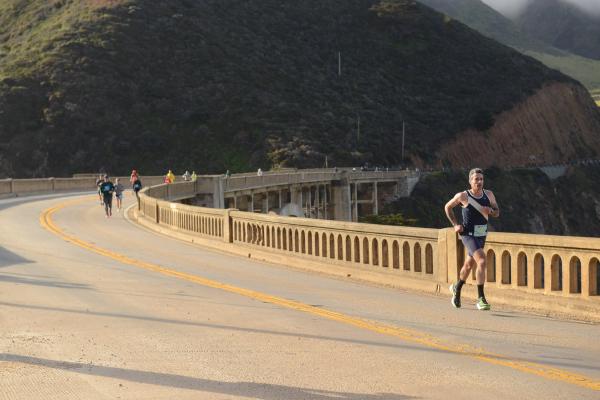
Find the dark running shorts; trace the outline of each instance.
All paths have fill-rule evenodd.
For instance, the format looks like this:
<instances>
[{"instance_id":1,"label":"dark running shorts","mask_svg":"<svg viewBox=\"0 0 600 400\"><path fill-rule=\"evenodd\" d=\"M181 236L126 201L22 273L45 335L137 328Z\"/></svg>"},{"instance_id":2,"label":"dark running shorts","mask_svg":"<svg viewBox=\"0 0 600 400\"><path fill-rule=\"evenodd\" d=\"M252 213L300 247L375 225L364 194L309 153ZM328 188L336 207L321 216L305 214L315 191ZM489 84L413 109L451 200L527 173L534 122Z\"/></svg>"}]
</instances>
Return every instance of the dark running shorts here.
<instances>
[{"instance_id":1,"label":"dark running shorts","mask_svg":"<svg viewBox=\"0 0 600 400\"><path fill-rule=\"evenodd\" d=\"M480 237L475 237L466 235L464 236L460 236L462 242L467 250L469 256L473 256L474 252L479 249L483 249L486 240L486 236Z\"/></svg>"}]
</instances>

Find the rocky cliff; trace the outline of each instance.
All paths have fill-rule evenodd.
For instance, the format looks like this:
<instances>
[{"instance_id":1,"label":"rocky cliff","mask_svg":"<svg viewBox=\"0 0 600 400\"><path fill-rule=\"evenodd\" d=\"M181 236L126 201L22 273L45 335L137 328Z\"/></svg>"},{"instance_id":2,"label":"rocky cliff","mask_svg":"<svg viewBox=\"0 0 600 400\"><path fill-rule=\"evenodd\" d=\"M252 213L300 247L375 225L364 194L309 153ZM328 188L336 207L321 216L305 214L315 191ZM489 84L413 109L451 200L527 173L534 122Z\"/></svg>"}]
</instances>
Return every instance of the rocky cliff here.
<instances>
[{"instance_id":1,"label":"rocky cliff","mask_svg":"<svg viewBox=\"0 0 600 400\"><path fill-rule=\"evenodd\" d=\"M449 165L455 167L468 167L476 165L483 167L494 165L503 166L522 166L532 164L545 164L560 163L574 159L596 158L600 153L600 113L586 90L580 86L569 83L553 83L543 87L534 94L510 110L503 112L495 117L493 126L485 131L467 129L443 145L437 153L442 165Z\"/></svg>"}]
</instances>

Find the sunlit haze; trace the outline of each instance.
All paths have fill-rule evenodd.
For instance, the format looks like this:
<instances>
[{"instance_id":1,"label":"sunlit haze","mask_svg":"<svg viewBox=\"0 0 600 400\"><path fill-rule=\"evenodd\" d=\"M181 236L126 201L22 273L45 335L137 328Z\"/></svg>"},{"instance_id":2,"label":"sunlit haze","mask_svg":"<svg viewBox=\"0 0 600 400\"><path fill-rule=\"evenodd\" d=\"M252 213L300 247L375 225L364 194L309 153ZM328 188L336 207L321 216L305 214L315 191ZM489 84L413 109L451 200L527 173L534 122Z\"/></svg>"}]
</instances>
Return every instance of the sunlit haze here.
<instances>
[{"instance_id":1,"label":"sunlit haze","mask_svg":"<svg viewBox=\"0 0 600 400\"><path fill-rule=\"evenodd\" d=\"M482 1L503 14L511 18L519 15L532 0L482 0ZM585 12L600 16L600 0L560 0L575 5Z\"/></svg>"}]
</instances>

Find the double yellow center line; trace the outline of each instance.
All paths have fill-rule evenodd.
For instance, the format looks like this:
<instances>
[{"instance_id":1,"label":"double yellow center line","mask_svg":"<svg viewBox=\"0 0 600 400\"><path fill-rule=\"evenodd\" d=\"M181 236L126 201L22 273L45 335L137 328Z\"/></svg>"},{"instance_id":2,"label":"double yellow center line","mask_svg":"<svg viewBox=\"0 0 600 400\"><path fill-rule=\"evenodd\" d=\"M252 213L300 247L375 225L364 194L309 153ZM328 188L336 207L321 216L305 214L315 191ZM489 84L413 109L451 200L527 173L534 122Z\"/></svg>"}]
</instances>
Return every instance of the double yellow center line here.
<instances>
[{"instance_id":1,"label":"double yellow center line","mask_svg":"<svg viewBox=\"0 0 600 400\"><path fill-rule=\"evenodd\" d=\"M506 367L545 378L564 382L600 392L600 381L582 375L532 362L522 361L476 349L467 345L445 344L426 333L371 321L365 320L298 302L234 286L197 276L162 267L158 265L134 259L124 255L105 249L66 233L55 224L52 217L56 212L66 207L87 201L89 197L61 203L42 212L40 216L40 224L54 234L69 242L85 249L128 265L195 283L200 285L225 291L261 301L300 311L370 331L385 335L396 337L405 341L447 352L466 356L492 364Z\"/></svg>"}]
</instances>

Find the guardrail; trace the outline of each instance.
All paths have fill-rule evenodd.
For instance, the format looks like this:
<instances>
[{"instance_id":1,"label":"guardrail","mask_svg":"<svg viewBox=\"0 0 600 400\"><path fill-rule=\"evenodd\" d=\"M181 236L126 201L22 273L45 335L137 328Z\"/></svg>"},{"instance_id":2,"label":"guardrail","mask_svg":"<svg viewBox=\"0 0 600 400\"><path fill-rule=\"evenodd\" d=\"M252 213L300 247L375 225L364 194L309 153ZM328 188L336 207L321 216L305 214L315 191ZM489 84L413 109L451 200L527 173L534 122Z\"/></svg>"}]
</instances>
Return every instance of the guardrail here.
<instances>
[{"instance_id":1,"label":"guardrail","mask_svg":"<svg viewBox=\"0 0 600 400\"><path fill-rule=\"evenodd\" d=\"M422 228L406 228L345 222L283 217L236 211L231 211L228 216L232 231L231 237L226 239L232 243L261 249L280 254L311 259L315 261L348 266L354 268L379 269L397 274L406 274L414 278L435 281L446 280L447 274L443 265L436 261L439 257L438 246L438 230Z\"/></svg>"},{"instance_id":2,"label":"guardrail","mask_svg":"<svg viewBox=\"0 0 600 400\"><path fill-rule=\"evenodd\" d=\"M405 170L397 171L354 171L347 169L327 169L325 170L301 170L294 172L269 172L259 176L255 174L236 174L224 180L224 191L228 192L246 190L275 186L302 184L308 183L327 182L341 179L343 177L349 178L351 181L370 180L386 178L391 180L414 175L417 173Z\"/></svg>"},{"instance_id":3,"label":"guardrail","mask_svg":"<svg viewBox=\"0 0 600 400\"><path fill-rule=\"evenodd\" d=\"M94 190L96 189L96 177L77 177L75 178L50 178L28 179L4 179L0 180L0 197L13 197L36 194ZM157 176L146 176L141 177L143 184L147 186L155 185L162 183L163 177ZM114 183L114 178L119 178L125 186L129 186L129 177L111 177Z\"/></svg>"},{"instance_id":4,"label":"guardrail","mask_svg":"<svg viewBox=\"0 0 600 400\"><path fill-rule=\"evenodd\" d=\"M490 233L486 243L487 271L487 280L500 288L508 287L532 293L541 293L548 295L567 297L591 297L599 295L598 278L600 259L600 238L575 237L505 233Z\"/></svg>"}]
</instances>

